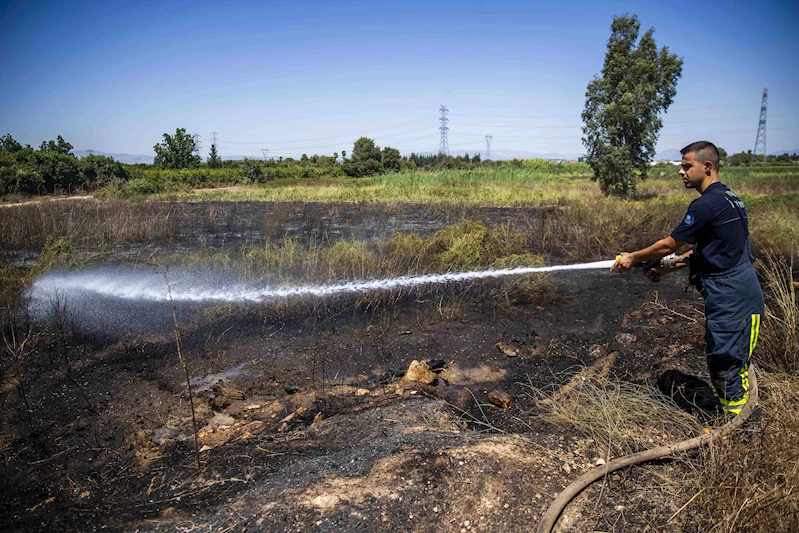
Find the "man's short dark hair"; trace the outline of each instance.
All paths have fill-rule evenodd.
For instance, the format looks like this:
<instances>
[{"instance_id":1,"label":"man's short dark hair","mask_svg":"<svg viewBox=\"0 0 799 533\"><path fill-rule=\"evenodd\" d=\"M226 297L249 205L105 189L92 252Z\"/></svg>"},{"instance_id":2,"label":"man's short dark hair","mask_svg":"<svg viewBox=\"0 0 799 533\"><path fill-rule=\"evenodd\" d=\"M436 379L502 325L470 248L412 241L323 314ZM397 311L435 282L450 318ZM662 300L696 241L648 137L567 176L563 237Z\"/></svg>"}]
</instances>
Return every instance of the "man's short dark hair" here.
<instances>
[{"instance_id":1,"label":"man's short dark hair","mask_svg":"<svg viewBox=\"0 0 799 533\"><path fill-rule=\"evenodd\" d=\"M696 160L707 161L711 161L714 167L718 172L720 157L717 147L713 143L706 141L699 141L688 145L680 150L681 155L685 155L688 153L694 153L694 157Z\"/></svg>"}]
</instances>

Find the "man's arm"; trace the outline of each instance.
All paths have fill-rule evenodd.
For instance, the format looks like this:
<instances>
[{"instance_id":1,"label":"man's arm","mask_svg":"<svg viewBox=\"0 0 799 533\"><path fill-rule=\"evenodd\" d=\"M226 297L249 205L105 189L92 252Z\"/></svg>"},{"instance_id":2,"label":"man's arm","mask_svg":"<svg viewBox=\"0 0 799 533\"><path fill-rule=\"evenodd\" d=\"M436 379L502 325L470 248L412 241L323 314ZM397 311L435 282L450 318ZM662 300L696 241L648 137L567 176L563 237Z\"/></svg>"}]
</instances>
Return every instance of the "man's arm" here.
<instances>
[{"instance_id":1,"label":"man's arm","mask_svg":"<svg viewBox=\"0 0 799 533\"><path fill-rule=\"evenodd\" d=\"M665 256L674 253L686 244L676 240L673 237L669 236L658 241L646 248L630 253L622 253L611 268L611 271L617 271L622 272L632 268L644 261L652 261L660 259Z\"/></svg>"}]
</instances>

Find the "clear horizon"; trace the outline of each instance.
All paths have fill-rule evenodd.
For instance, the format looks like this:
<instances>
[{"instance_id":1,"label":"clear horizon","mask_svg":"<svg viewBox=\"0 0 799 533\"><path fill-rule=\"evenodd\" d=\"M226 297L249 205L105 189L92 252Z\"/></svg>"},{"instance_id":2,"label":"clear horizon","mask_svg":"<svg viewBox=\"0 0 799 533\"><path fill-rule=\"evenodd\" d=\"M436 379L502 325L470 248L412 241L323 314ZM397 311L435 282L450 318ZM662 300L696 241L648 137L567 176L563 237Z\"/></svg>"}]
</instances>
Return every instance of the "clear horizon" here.
<instances>
[{"instance_id":1,"label":"clear horizon","mask_svg":"<svg viewBox=\"0 0 799 533\"><path fill-rule=\"evenodd\" d=\"M546 3L407 2L400 5L371 2L305 3L299 6L273 3L110 3L8 3L2 7L2 90L0 132L32 146L61 135L77 149L152 156L152 146L179 127L201 134L203 159L216 131L220 155L261 157L263 148L273 157L351 152L354 140L363 135L406 153L439 150L438 106L448 106L450 151L485 152L485 135L492 135L491 151L583 154L580 127L586 84L601 71L613 16L637 13L642 32L653 26L658 47L666 46L685 61L674 104L664 116L657 151L679 148L698 139L711 140L731 153L753 149L763 87L769 87L767 152L799 150L799 67L789 58L799 56L799 6L782 2L762 6L740 2L646 4L573 1Z\"/></svg>"}]
</instances>

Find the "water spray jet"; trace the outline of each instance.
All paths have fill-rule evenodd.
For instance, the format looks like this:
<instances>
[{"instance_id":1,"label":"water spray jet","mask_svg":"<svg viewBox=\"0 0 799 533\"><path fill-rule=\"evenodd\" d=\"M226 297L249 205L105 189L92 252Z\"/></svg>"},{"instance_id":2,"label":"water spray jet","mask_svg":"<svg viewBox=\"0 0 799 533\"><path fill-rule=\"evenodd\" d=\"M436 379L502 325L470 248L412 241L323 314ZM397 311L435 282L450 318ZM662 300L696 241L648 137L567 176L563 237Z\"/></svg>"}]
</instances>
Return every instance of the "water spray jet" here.
<instances>
[{"instance_id":1,"label":"water spray jet","mask_svg":"<svg viewBox=\"0 0 799 533\"><path fill-rule=\"evenodd\" d=\"M383 291L428 285L453 283L476 280L562 271L599 269L608 269L614 264L613 260L585 263L539 267L519 267L515 268L419 275L409 275L383 279L350 281L337 283L301 285L257 286L240 283L223 284L202 282L194 277L181 276L172 283L172 300L176 302L205 303L257 303L308 296L322 297ZM77 296L93 295L124 300L146 302L165 302L169 300L169 294L161 278L155 273L149 275L141 271L127 273L121 272L86 270L88 271L50 273L35 281L30 289L31 301L45 303L58 295L71 299Z\"/></svg>"}]
</instances>

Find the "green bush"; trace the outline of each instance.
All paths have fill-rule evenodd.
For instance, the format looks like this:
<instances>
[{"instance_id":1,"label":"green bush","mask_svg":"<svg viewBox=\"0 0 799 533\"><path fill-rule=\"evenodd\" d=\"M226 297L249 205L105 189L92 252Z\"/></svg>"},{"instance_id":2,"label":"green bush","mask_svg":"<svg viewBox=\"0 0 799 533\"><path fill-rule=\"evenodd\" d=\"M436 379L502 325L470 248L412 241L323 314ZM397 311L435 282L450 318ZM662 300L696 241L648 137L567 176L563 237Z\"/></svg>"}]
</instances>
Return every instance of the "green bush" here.
<instances>
[{"instance_id":1,"label":"green bush","mask_svg":"<svg viewBox=\"0 0 799 533\"><path fill-rule=\"evenodd\" d=\"M166 187L163 181L159 177L149 176L145 177L144 176L134 178L123 185L120 192L124 195L134 196L160 193L165 191Z\"/></svg>"},{"instance_id":2,"label":"green bush","mask_svg":"<svg viewBox=\"0 0 799 533\"><path fill-rule=\"evenodd\" d=\"M115 181L126 181L131 178L131 174L122 164L110 157L95 155L90 155L80 160L79 165L82 176L82 181L84 186L89 189L95 189L103 187Z\"/></svg>"}]
</instances>

